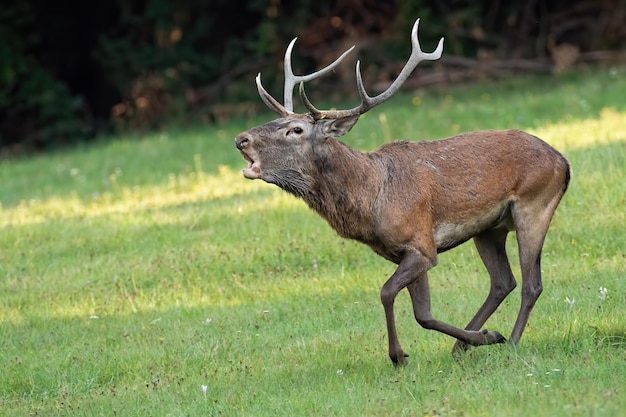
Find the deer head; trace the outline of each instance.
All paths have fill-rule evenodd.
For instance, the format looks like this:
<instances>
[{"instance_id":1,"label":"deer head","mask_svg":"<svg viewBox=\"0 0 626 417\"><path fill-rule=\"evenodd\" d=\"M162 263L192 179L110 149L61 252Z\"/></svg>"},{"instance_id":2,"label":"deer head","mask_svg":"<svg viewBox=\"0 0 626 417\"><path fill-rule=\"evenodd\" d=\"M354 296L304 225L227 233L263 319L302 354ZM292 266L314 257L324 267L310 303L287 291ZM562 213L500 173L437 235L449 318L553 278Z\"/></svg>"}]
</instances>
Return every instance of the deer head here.
<instances>
[{"instance_id":1,"label":"deer head","mask_svg":"<svg viewBox=\"0 0 626 417\"><path fill-rule=\"evenodd\" d=\"M385 91L374 97L370 97L365 89L360 70L360 60L356 65L356 77L358 92L361 99L360 105L348 110L321 111L315 108L306 95L304 88L304 83L322 76L330 72L353 50L354 46L346 51L330 65L314 73L301 76L294 75L291 63L292 50L297 38L293 39L287 48L284 61L285 80L284 87L284 105L282 105L268 93L262 85L260 73L256 78L256 83L259 94L264 103L281 117L276 120L243 133L236 138L236 145L248 163L248 167L242 171L244 176L249 179L260 178L268 182L280 185L285 184L284 177L299 178L306 169L311 149L328 138L337 138L347 133L358 120L359 116L390 98L403 84L421 61L439 59L443 50L443 37L439 42L435 52L425 53L421 50L417 32L420 19L417 19L411 32L412 52L407 62L394 82ZM299 83L300 98L310 112L303 114L293 113L293 87Z\"/></svg>"}]
</instances>

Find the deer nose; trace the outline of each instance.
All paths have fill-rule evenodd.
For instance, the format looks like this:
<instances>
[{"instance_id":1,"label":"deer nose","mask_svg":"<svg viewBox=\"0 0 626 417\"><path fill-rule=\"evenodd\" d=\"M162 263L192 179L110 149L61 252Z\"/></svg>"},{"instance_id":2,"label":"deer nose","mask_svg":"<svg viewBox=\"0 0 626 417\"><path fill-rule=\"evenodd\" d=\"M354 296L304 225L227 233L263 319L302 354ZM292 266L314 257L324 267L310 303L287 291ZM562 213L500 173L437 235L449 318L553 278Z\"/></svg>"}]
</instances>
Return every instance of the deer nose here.
<instances>
[{"instance_id":1,"label":"deer nose","mask_svg":"<svg viewBox=\"0 0 626 417\"><path fill-rule=\"evenodd\" d=\"M252 138L246 134L239 134L235 139L237 149L241 151L247 147L251 142Z\"/></svg>"}]
</instances>

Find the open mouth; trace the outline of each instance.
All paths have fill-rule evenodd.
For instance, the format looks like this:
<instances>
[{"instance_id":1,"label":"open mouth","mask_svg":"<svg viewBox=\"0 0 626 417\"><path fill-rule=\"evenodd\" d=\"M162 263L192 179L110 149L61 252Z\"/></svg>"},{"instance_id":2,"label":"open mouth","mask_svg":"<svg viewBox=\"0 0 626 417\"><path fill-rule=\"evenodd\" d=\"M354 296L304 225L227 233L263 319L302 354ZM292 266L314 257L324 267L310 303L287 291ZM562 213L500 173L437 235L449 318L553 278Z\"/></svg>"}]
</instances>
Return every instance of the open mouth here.
<instances>
[{"instance_id":1,"label":"open mouth","mask_svg":"<svg viewBox=\"0 0 626 417\"><path fill-rule=\"evenodd\" d=\"M260 175L260 168L258 163L247 154L245 152L241 151L242 156L248 163L247 167L242 170L242 174L243 174L245 178L252 179L257 179Z\"/></svg>"},{"instance_id":2,"label":"open mouth","mask_svg":"<svg viewBox=\"0 0 626 417\"><path fill-rule=\"evenodd\" d=\"M248 162L248 169L252 167L255 161L246 154L242 152L242 155L244 159Z\"/></svg>"}]
</instances>

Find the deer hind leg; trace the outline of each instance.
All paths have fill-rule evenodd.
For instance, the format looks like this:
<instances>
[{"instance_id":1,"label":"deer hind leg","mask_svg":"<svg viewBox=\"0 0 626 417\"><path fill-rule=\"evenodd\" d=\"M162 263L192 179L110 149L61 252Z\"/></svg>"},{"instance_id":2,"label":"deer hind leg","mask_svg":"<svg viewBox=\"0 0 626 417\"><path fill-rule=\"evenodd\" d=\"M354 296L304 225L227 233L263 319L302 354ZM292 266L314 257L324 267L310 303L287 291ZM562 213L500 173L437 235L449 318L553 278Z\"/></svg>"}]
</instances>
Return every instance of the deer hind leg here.
<instances>
[{"instance_id":1,"label":"deer hind leg","mask_svg":"<svg viewBox=\"0 0 626 417\"><path fill-rule=\"evenodd\" d=\"M513 209L513 214L516 230L516 234L519 251L520 265L522 277L521 305L510 339L511 343L515 344L519 341L526 326L532 310L543 289L542 284L540 262L541 254L544 242L552 216L560 199L560 194L547 204L535 203L524 205L518 204Z\"/></svg>"},{"instance_id":2,"label":"deer hind leg","mask_svg":"<svg viewBox=\"0 0 626 417\"><path fill-rule=\"evenodd\" d=\"M485 301L476 314L464 329L468 330L479 330L496 310L509 293L516 287L516 282L510 266L505 247L508 230L504 228L488 230L474 237L474 243L490 277L490 291ZM467 343L458 339L453 348L453 353L467 349Z\"/></svg>"}]
</instances>

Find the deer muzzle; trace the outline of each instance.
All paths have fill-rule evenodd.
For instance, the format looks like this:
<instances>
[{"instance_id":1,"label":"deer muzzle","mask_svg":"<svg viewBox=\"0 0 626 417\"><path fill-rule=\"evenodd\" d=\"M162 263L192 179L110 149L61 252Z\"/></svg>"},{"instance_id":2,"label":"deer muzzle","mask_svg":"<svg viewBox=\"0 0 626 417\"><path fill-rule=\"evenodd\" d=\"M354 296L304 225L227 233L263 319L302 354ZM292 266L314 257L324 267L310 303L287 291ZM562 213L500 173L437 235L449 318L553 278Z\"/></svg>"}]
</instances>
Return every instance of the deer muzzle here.
<instances>
[{"instance_id":1,"label":"deer muzzle","mask_svg":"<svg viewBox=\"0 0 626 417\"><path fill-rule=\"evenodd\" d=\"M235 138L236 147L240 152L245 160L248 162L248 166L242 170L242 173L245 178L252 179L256 179L260 177L261 173L260 166L258 161L258 157L256 153L252 147L252 138L248 135L246 133L242 133Z\"/></svg>"}]
</instances>

